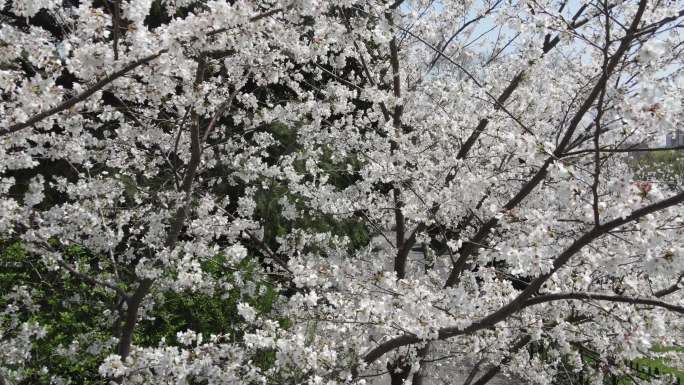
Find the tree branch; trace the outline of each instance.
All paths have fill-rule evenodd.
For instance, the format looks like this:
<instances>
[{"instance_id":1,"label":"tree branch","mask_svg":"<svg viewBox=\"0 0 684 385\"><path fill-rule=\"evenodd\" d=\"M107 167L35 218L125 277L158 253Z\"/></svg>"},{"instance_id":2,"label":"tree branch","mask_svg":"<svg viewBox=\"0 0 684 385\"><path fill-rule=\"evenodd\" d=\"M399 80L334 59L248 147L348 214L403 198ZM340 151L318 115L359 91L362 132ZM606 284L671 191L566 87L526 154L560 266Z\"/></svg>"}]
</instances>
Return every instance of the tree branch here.
<instances>
[{"instance_id":1,"label":"tree branch","mask_svg":"<svg viewBox=\"0 0 684 385\"><path fill-rule=\"evenodd\" d=\"M594 228L579 238L554 259L552 270L538 277L529 284L527 288L514 299L507 304L465 328L457 327L447 327L439 330L437 340L444 340L456 336L470 334L495 325L521 309L525 303L556 271L562 267L578 252L593 241L612 230L629 222L637 220L647 215L684 202L684 191L674 196L636 210L629 215L614 220ZM404 334L384 342L368 352L363 357L364 362L370 364L389 352L400 347L421 342L423 340L412 334ZM647 0L642 0L643 5Z\"/></svg>"},{"instance_id":2,"label":"tree branch","mask_svg":"<svg viewBox=\"0 0 684 385\"><path fill-rule=\"evenodd\" d=\"M586 114L591 108L594 102L606 86L611 75L628 50L634 38L634 34L646 8L646 0L642 0L631 24L630 28L622 39L618 48L602 72L601 76L589 94L571 120L563 137L551 156L545 162L536 173L502 209L511 210L526 198L546 176L549 167L553 161L563 154L579 124ZM492 217L476 234L469 243L464 243L468 248L460 252L460 256L454 265L445 284L446 288L457 283L467 261L478 249L477 244L482 244L491 230L499 224L498 218Z\"/></svg>"},{"instance_id":3,"label":"tree branch","mask_svg":"<svg viewBox=\"0 0 684 385\"><path fill-rule=\"evenodd\" d=\"M122 289L114 285L91 277L78 271L73 267L64 261L59 259L57 262L59 266L63 268L80 279L94 286L101 286L110 289L114 291L125 298L129 298L128 297L127 293Z\"/></svg>"},{"instance_id":4,"label":"tree branch","mask_svg":"<svg viewBox=\"0 0 684 385\"><path fill-rule=\"evenodd\" d=\"M441 54L454 39L465 29L472 24L477 22L493 11L501 2L503 0L498 0L484 12L476 17L473 18L466 22L450 36L450 38L440 47L436 47L441 51L435 54L429 64L425 74L427 74L431 71L436 64L441 55Z\"/></svg>"},{"instance_id":5,"label":"tree branch","mask_svg":"<svg viewBox=\"0 0 684 385\"><path fill-rule=\"evenodd\" d=\"M168 49L162 49L156 53L142 58L130 63L119 70L95 83L95 84L79 94L48 110L36 114L24 122L12 125L0 132L0 137L13 133L30 126L48 117L63 111L83 101L104 87L132 70L157 58L163 54L168 52ZM249 22L254 22L283 11L289 8L278 8L257 15L249 19ZM228 30L228 28L222 28L206 33L208 37Z\"/></svg>"},{"instance_id":6,"label":"tree branch","mask_svg":"<svg viewBox=\"0 0 684 385\"><path fill-rule=\"evenodd\" d=\"M667 288L658 291L654 293L654 297L660 298L675 292L681 289L681 287L679 286L681 282L684 278L684 273L682 273L677 280L673 285Z\"/></svg>"},{"instance_id":7,"label":"tree branch","mask_svg":"<svg viewBox=\"0 0 684 385\"><path fill-rule=\"evenodd\" d=\"M405 219L402 210L403 205L399 183L394 186L392 193L394 202L395 229L397 252L394 263L394 269L397 275L397 279L403 279L405 276L407 252L401 253L406 249L407 243L405 232L406 228ZM392 121L396 136L399 137L402 133L402 125L403 105L400 101L402 97L398 46L396 36L393 36L389 43L390 53L390 64L392 71L393 78L392 83L393 94L396 99L396 101L392 115ZM390 144L392 154L399 150L399 146L396 140L391 140ZM395 27L391 12L386 14L388 22L391 27ZM413 245L408 245L409 250ZM416 242L414 237L413 242Z\"/></svg>"},{"instance_id":8,"label":"tree branch","mask_svg":"<svg viewBox=\"0 0 684 385\"><path fill-rule=\"evenodd\" d=\"M637 148L611 149L603 148L598 151L604 153L620 153L653 152L684 150L684 146L675 146L671 147L651 148ZM596 150L590 149L585 150L579 150L565 153L560 156L565 157L583 154L592 153Z\"/></svg>"},{"instance_id":9,"label":"tree branch","mask_svg":"<svg viewBox=\"0 0 684 385\"><path fill-rule=\"evenodd\" d=\"M476 381L471 385L484 385L490 381L494 376L500 372L501 366L506 364L511 361L513 355L528 344L531 340L531 336L528 334L526 334L517 341L510 350L510 354L505 358L504 358L500 364L495 366L491 368Z\"/></svg>"},{"instance_id":10,"label":"tree branch","mask_svg":"<svg viewBox=\"0 0 684 385\"><path fill-rule=\"evenodd\" d=\"M120 25L121 21L120 10L120 0L111 0L107 1L111 4L112 18L112 42L114 57L114 61L118 60L119 56L119 51L118 47L119 37L121 27Z\"/></svg>"},{"instance_id":11,"label":"tree branch","mask_svg":"<svg viewBox=\"0 0 684 385\"><path fill-rule=\"evenodd\" d=\"M543 303L562 300L594 300L625 303L639 305L647 305L664 308L671 311L684 314L684 307L667 303L662 301L644 298L637 298L624 296L583 293L579 293L557 293L545 294L533 297L524 302L521 308L524 308L538 304Z\"/></svg>"},{"instance_id":12,"label":"tree branch","mask_svg":"<svg viewBox=\"0 0 684 385\"><path fill-rule=\"evenodd\" d=\"M95 84L79 94L48 110L38 113L24 122L15 124L10 126L0 133L0 137L12 133L16 132L32 125L48 117L68 109L80 102L86 99L110 83L126 74L130 71L159 57L159 56L168 51L164 49L158 52L135 61L125 66L121 69L95 83Z\"/></svg>"},{"instance_id":13,"label":"tree branch","mask_svg":"<svg viewBox=\"0 0 684 385\"><path fill-rule=\"evenodd\" d=\"M186 195L184 201L178 208L174 216L166 237L165 246L169 249L173 249L176 244L183 225L187 217L192 193L192 184L201 160L200 125L200 120L196 113L192 112L194 123L191 128L191 139L190 148L191 156L181 186ZM127 303L128 306L117 349L118 355L125 359L129 354L134 330L137 323L137 318L140 306L142 302L150 290L154 281L153 279L145 278L140 283L138 287L133 294L128 298ZM204 80L206 63L204 55L199 55L194 84L198 85Z\"/></svg>"}]
</instances>

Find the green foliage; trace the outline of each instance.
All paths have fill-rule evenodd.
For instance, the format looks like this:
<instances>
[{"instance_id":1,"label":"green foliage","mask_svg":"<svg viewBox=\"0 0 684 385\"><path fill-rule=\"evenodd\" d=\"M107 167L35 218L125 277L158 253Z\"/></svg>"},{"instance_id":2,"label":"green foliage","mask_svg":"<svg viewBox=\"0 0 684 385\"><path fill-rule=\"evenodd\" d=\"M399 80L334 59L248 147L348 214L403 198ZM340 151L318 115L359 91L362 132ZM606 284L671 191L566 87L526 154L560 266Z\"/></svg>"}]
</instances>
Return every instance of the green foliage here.
<instances>
[{"instance_id":1,"label":"green foliage","mask_svg":"<svg viewBox=\"0 0 684 385\"><path fill-rule=\"evenodd\" d=\"M32 298L39 307L38 311L24 310L20 315L20 321L35 321L47 329L46 337L34 343L31 361L26 363L25 378L22 384L51 384L55 377L60 377L68 384L80 384L91 385L108 383L98 373L98 367L106 356L113 352L114 346L112 338L116 333L116 298L99 288L88 285L60 271L49 271L39 257L27 252L19 241L0 241L0 259L3 267L0 271L0 292L8 293L18 286L32 287ZM237 273L243 282L258 281L252 296L245 295L234 280L227 280L235 284L234 288L223 293L166 292L158 298L152 313L153 319L140 322L134 336L135 343L141 346L157 346L163 339L167 343L176 343L176 336L178 332L190 329L207 336L211 334L228 333L235 338L241 338L243 321L235 310L238 302L247 302L261 314L270 312L278 295L271 283L257 280L255 275L258 265L254 259L246 258L233 270L224 266L225 256L219 255L206 259L203 269L215 278L234 277ZM68 246L65 250L67 258L75 263L88 263L94 257L80 246ZM263 351L253 360L264 368L270 367L276 358L274 352ZM5 298L0 296L0 309L8 305ZM79 349L68 350L78 340ZM49 375L40 370L44 367L50 367Z\"/></svg>"},{"instance_id":2,"label":"green foliage","mask_svg":"<svg viewBox=\"0 0 684 385\"><path fill-rule=\"evenodd\" d=\"M47 335L34 343L30 361L24 364L24 384L46 385L54 383L94 385L107 383L98 373L98 367L106 356L114 352L120 325L119 315L123 305L122 298L101 287L94 286L61 269L49 269L40 255L28 252L20 241L0 238L0 293L9 293L19 287L29 288L36 309L20 309L19 320L36 322L45 328ZM207 337L211 334L227 334L239 340L247 328L237 311L238 302L248 303L260 314L270 313L279 294L275 285L256 276L259 262L253 246L251 256L236 266L227 266L225 257L219 254L202 260L202 269L213 278L233 286L228 289L217 289L212 293L167 291L153 295L155 304L135 329L134 343L139 346L156 346L163 341L168 344L177 344L177 333L190 329ZM261 220L264 230L264 241L274 250L277 246L276 237L284 237L298 229L349 237L351 250L369 243L369 232L365 225L354 217L343 218L306 211L302 199L278 181L266 180L255 196L256 203L255 216ZM98 274L104 276L110 271L109 258L93 254L80 245L64 245L54 238L49 245L61 251L66 261L88 275ZM324 149L318 165L335 188L344 189L354 182L355 171L360 168L360 162L354 155L337 160L329 149ZM299 151L295 130L277 122L269 128L279 144L269 150L273 158ZM164 184L165 180L145 181L122 175L121 180L129 200L136 195L139 183L146 185ZM274 351L264 349L251 359L264 371L273 366L276 356ZM294 219L284 218L280 201L285 196L301 213ZM133 279L130 267L120 266L121 279L116 283L124 290L130 290L126 282ZM279 319L282 328L290 327L291 319ZM234 186L226 189L225 193L237 192L244 187ZM296 170L306 175L304 164L298 161ZM245 290L244 282L256 282L252 290ZM6 297L0 297L0 309L8 305ZM7 320L0 318L0 326ZM314 325L309 333L316 333Z\"/></svg>"},{"instance_id":3,"label":"green foliage","mask_svg":"<svg viewBox=\"0 0 684 385\"><path fill-rule=\"evenodd\" d=\"M665 183L675 188L680 188L684 183L684 151L678 150L669 150L665 151L658 151L646 153L634 159L634 166L637 177L643 180L653 180Z\"/></svg>"},{"instance_id":4,"label":"green foliage","mask_svg":"<svg viewBox=\"0 0 684 385\"><path fill-rule=\"evenodd\" d=\"M239 327L243 322L237 311L238 302L248 303L257 310L258 314L265 314L270 312L277 297L277 292L270 282L259 281L255 276L257 265L254 259L246 259L242 261L236 270L231 270L222 265L226 258L222 255L217 255L205 261L202 268L215 278L224 277L233 277L237 273L244 282L257 281L253 296L245 295L243 290L238 287L235 279L227 280L233 285L233 289L222 291L217 290L210 294L198 292L179 292L167 291L161 296L156 298L156 304L153 313L154 319L140 322L137 327L134 340L137 345L146 346L156 346L163 340L170 344L176 344L176 333L188 330L192 330L207 337L211 334L229 334L236 339L242 338L242 332Z\"/></svg>"},{"instance_id":5,"label":"green foliage","mask_svg":"<svg viewBox=\"0 0 684 385\"><path fill-rule=\"evenodd\" d=\"M301 198L289 192L287 186L273 180L262 181L264 188L255 194L256 207L255 216L261 219L264 229L264 239L267 245L272 248L277 248L276 237L283 237L288 234L292 233L293 229L302 229L322 233L328 232L337 236L347 236L350 240L350 249L355 249L368 244L370 239L368 230L363 222L354 218L339 219L333 216L307 212L303 210L304 206ZM360 169L361 163L357 157L350 155L340 159L336 159L332 149L324 148L318 164L328 178L328 183L339 189L344 189L355 182L355 172ZM272 123L269 131L279 144L270 149L272 153L283 154L295 153L299 149L296 138L296 130L281 123ZM300 210L300 215L293 221L284 218L279 200L285 196ZM303 161L296 161L295 166L296 171L308 177Z\"/></svg>"},{"instance_id":6,"label":"green foliage","mask_svg":"<svg viewBox=\"0 0 684 385\"><path fill-rule=\"evenodd\" d=\"M629 363L628 375L618 376L611 376L609 375L604 378L605 385L637 385L642 383L641 379L647 383L656 378L663 378L666 376L672 376L676 379L669 384L675 384L678 377L680 384L684 379L684 371L668 366L668 361L663 359L645 358L639 358ZM555 385L566 385L575 384L582 385L591 383L586 375L584 370L577 372L571 372L572 366L566 363L566 371L560 371L554 382ZM597 359L594 357L583 355L582 359L588 366L596 366ZM684 349L677 349L683 353Z\"/></svg>"},{"instance_id":7,"label":"green foliage","mask_svg":"<svg viewBox=\"0 0 684 385\"><path fill-rule=\"evenodd\" d=\"M635 360L633 364L639 371L638 377L642 379L647 380L654 376L658 377L669 374L679 378L680 383L684 382L684 371L668 366L668 361L661 359L640 358ZM633 383L627 379L622 380L626 380L625 385ZM680 354L684 354L684 349L682 349Z\"/></svg>"},{"instance_id":8,"label":"green foliage","mask_svg":"<svg viewBox=\"0 0 684 385\"><path fill-rule=\"evenodd\" d=\"M98 352L98 345L106 347L112 333L99 327L106 322L107 305L114 300L101 289L95 289L58 271L49 271L39 257L27 252L20 242L9 240L0 240L0 260L2 264L0 271L0 292L8 293L21 286L30 287L32 299L40 310L22 309L18 315L21 321L32 321L44 326L48 334L34 345L30 361L25 363L24 378L23 384L52 384L54 376L64 378L67 384L103 384L107 383L98 375L97 368L101 361L110 352L107 348ZM69 247L66 255L78 261L86 261L89 256L79 247ZM5 308L7 304L5 297L0 297L0 308ZM83 349L68 351L75 344L80 345ZM50 367L49 375L40 369ZM84 351L90 347L90 354ZM0 325L5 320L0 319Z\"/></svg>"},{"instance_id":9,"label":"green foliage","mask_svg":"<svg viewBox=\"0 0 684 385\"><path fill-rule=\"evenodd\" d=\"M279 201L283 196L287 196L295 205L299 209L303 209L304 206L298 197L289 194L286 187L276 182L272 182L267 189L261 190L255 194L256 207L255 214L261 219L264 230L264 240L272 249L277 247L276 237L284 237L295 229L304 229L320 233L329 233L339 236L347 236L350 240L350 249L356 249L367 244L370 240L369 233L365 225L361 221L354 218L339 219L332 215L324 215L320 213L311 213L304 211L294 220L289 220L283 217Z\"/></svg>"},{"instance_id":10,"label":"green foliage","mask_svg":"<svg viewBox=\"0 0 684 385\"><path fill-rule=\"evenodd\" d=\"M296 131L284 124L279 122L275 122L270 125L270 132L274 138L278 141L279 144L277 150L277 154L289 154L293 153L299 149L297 142Z\"/></svg>"}]
</instances>

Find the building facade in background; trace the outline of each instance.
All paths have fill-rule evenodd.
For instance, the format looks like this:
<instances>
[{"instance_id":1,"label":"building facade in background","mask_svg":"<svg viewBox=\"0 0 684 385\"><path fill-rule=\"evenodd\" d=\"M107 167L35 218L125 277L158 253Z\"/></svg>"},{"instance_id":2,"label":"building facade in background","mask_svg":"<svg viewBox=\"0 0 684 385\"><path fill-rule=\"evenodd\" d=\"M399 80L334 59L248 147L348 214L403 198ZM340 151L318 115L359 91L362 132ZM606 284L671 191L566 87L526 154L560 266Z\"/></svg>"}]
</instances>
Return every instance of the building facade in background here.
<instances>
[{"instance_id":1,"label":"building facade in background","mask_svg":"<svg viewBox=\"0 0 684 385\"><path fill-rule=\"evenodd\" d=\"M666 140L665 147L673 147L684 146L684 131L682 130L677 130L670 133L666 136Z\"/></svg>"}]
</instances>

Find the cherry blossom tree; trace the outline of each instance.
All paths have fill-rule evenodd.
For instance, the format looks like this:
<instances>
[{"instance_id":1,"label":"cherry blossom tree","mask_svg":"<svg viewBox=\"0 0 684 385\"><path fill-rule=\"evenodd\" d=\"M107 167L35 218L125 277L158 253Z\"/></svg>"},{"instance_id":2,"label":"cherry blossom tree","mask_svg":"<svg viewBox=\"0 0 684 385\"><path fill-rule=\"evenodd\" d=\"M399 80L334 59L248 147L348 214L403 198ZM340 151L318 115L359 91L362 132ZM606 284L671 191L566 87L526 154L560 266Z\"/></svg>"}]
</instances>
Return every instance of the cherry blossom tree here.
<instances>
[{"instance_id":1,"label":"cherry blossom tree","mask_svg":"<svg viewBox=\"0 0 684 385\"><path fill-rule=\"evenodd\" d=\"M668 357L676 367L682 356L654 349L683 343L684 216L682 186L639 180L627 161L632 146L658 139L682 124L684 2L678 1L630 0L547 1L321 0L152 1L148 0L57 1L0 0L0 237L19 240L44 269L65 282L78 282L103 298L86 304L101 313L85 336L98 335L97 347L74 344L68 348L97 358L102 383L143 384L307 383L314 384L370 383L386 377L392 384L449 381L449 368L467 361L473 367L465 383L483 385L500 372L531 383L550 384L561 372L581 372L592 384L633 375L628 362L638 357ZM31 282L4 293L0 313L0 384L27 381L22 370L47 333L40 321L20 314L46 312ZM173 341L145 339L144 323L159 317L167 295L189 296L198 293L222 302L233 298L240 322L178 332ZM323 228L317 222L358 225L374 237L357 243L346 226ZM276 200L264 210L264 193ZM69 380L53 374L51 382L65 383ZM267 293L273 304L258 305ZM271 231L276 220L283 230Z\"/></svg>"}]
</instances>

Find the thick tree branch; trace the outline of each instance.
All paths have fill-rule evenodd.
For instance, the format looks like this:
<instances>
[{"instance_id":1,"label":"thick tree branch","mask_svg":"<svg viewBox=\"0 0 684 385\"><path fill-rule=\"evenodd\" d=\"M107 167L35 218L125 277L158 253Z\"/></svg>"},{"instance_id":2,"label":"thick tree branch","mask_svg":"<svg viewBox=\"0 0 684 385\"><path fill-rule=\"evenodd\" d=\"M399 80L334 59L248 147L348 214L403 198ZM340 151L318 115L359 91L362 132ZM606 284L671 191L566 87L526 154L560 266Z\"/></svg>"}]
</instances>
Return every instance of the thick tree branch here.
<instances>
[{"instance_id":1,"label":"thick tree branch","mask_svg":"<svg viewBox=\"0 0 684 385\"><path fill-rule=\"evenodd\" d=\"M100 80L79 94L48 110L36 114L24 122L15 124L8 127L0 132L0 137L19 131L36 123L41 121L46 118L68 109L80 102L84 101L89 97L115 80L123 76L132 70L144 64L149 63L163 54L168 52L168 49L163 49L155 53L132 62L110 75ZM281 12L285 9L278 8L257 15L249 19L250 22L254 22ZM206 35L211 36L228 30L228 27L208 32Z\"/></svg>"},{"instance_id":2,"label":"thick tree branch","mask_svg":"<svg viewBox=\"0 0 684 385\"><path fill-rule=\"evenodd\" d=\"M684 146L675 146L671 147L649 148L625 148L621 149L619 148L615 149L603 148L599 149L599 152L604 153L628 153L651 152L673 151L680 150L684 150ZM593 149L588 149L584 150L579 150L565 153L560 156L562 157L567 157L577 155L592 153L596 150Z\"/></svg>"},{"instance_id":3,"label":"thick tree branch","mask_svg":"<svg viewBox=\"0 0 684 385\"><path fill-rule=\"evenodd\" d=\"M564 136L552 154L529 181L521 188L515 196L504 205L503 210L510 210L514 208L526 198L546 176L549 166L564 153L578 126L593 104L596 99L603 91L606 86L611 75L628 50L634 37L635 32L646 8L646 0L642 0L631 24L630 28L622 39L619 46L602 72L601 76L569 123ZM482 244L492 229L500 224L497 218L493 217L485 223L470 241L463 244L468 248L460 251L460 256L454 265L445 284L446 288L454 285L458 282L459 277L466 265L467 260L480 248L476 245Z\"/></svg>"},{"instance_id":4,"label":"thick tree branch","mask_svg":"<svg viewBox=\"0 0 684 385\"><path fill-rule=\"evenodd\" d=\"M680 274L680 275L675 283L669 287L666 288L658 291L654 293L655 298L660 298L666 296L675 292L681 289L680 283L681 283L684 278L684 273Z\"/></svg>"},{"instance_id":5,"label":"thick tree branch","mask_svg":"<svg viewBox=\"0 0 684 385\"><path fill-rule=\"evenodd\" d=\"M120 4L120 0L110 0L107 2L111 5L110 7L112 15L112 44L114 56L115 61L119 59L119 50L118 45L121 26Z\"/></svg>"},{"instance_id":6,"label":"thick tree branch","mask_svg":"<svg viewBox=\"0 0 684 385\"><path fill-rule=\"evenodd\" d=\"M192 195L192 185L201 160L201 156L202 152L200 138L200 120L196 113L192 112L194 124L191 126L190 133L190 150L191 156L181 186L182 190L185 194L184 202L178 208L173 218L166 237L165 246L169 249L173 249L176 245L180 233L187 216ZM134 331L137 321L139 309L144 299L151 289L154 280L149 278L144 278L132 295L128 298L127 303L126 317L125 317L117 350L118 355L125 359L129 354ZM198 85L204 80L206 67L205 56L199 55L194 84Z\"/></svg>"},{"instance_id":7,"label":"thick tree branch","mask_svg":"<svg viewBox=\"0 0 684 385\"><path fill-rule=\"evenodd\" d=\"M489 122L488 118L482 118L472 132L457 154L456 159L464 159L473 147L479 137L485 129ZM519 86L524 78L525 72L521 71L514 77L496 100L496 104L499 106L503 106L508 99ZM549 52L560 42L560 33L554 39L545 39L543 46L542 56L546 55ZM571 30L579 27L585 23L582 22L578 22L577 19L584 11L585 7L582 7L577 13L569 27ZM454 172L450 172L447 176L446 181L447 184L453 180L456 176Z\"/></svg>"},{"instance_id":8,"label":"thick tree branch","mask_svg":"<svg viewBox=\"0 0 684 385\"><path fill-rule=\"evenodd\" d=\"M397 255L395 256L394 267L398 279L405 279L406 261L407 253L403 254L402 251L413 246L407 244L406 235L406 228L405 218L402 210L403 206L401 189L399 188L400 182L394 186L393 192L396 242L397 248ZM401 102L402 93L399 60L399 51L396 36L393 36L389 43L390 53L390 64L392 71L392 84L393 94L396 100L395 106L392 115L392 121L396 136L399 137L402 133L402 128L403 102ZM399 149L399 145L395 140L391 140L391 151L394 155ZM395 27L394 21L391 12L386 15L390 27ZM415 238L413 238L413 243L415 243Z\"/></svg>"},{"instance_id":9,"label":"thick tree branch","mask_svg":"<svg viewBox=\"0 0 684 385\"><path fill-rule=\"evenodd\" d=\"M416 227L407 238L406 238L401 247L398 248L397 254L395 260L395 270L399 279L404 278L405 274L405 268L407 260L408 255L416 242L416 235L424 230L426 226L422 222L416 226Z\"/></svg>"},{"instance_id":10,"label":"thick tree branch","mask_svg":"<svg viewBox=\"0 0 684 385\"><path fill-rule=\"evenodd\" d=\"M468 378L463 385L484 385L490 381L494 376L500 372L501 366L510 362L514 354L516 353L526 346L531 340L531 335L527 334L523 334L512 346L509 351L509 355L502 360L499 364L492 367L473 384L472 382L477 372L477 367L473 369ZM573 323L586 321L586 319L582 317L579 318L571 316L565 319L565 322ZM555 321L546 327L553 327L559 323Z\"/></svg>"},{"instance_id":11,"label":"thick tree branch","mask_svg":"<svg viewBox=\"0 0 684 385\"><path fill-rule=\"evenodd\" d=\"M676 20L684 15L684 10L680 10L676 15L672 16L666 17L656 22L654 22L646 26L639 31L638 30L638 35L642 35L656 32L659 28L667 24Z\"/></svg>"},{"instance_id":12,"label":"thick tree branch","mask_svg":"<svg viewBox=\"0 0 684 385\"><path fill-rule=\"evenodd\" d=\"M456 281L460 272L465 267L468 257L476 252L479 246L489 233L489 232L497 223L496 219L492 219L485 224L469 242L464 243L464 250L459 251L461 256L455 265L446 282L445 286L452 286ZM484 118L479 121L477 126L463 144L456 155L456 159L460 160L465 159L481 134L486 128L489 122L488 118ZM508 99L519 86L524 78L525 72L521 70L512 80L495 101L495 109L502 107ZM436 49L419 37L415 36L419 40L435 51L435 53L464 71L479 86L479 82L472 75L448 57L440 50ZM570 29L577 28L586 23L589 19L577 20L583 13L587 6L583 6L578 10L569 26ZM560 41L560 34L553 39L545 39L542 56L551 51ZM546 170L550 164L551 160L544 164L541 171L530 181L536 185L545 177ZM445 179L445 184L452 182L456 176L453 168L447 175ZM433 214L439 210L439 205L436 204L430 209ZM529 194L530 189L525 195Z\"/></svg>"},{"instance_id":13,"label":"thick tree branch","mask_svg":"<svg viewBox=\"0 0 684 385\"><path fill-rule=\"evenodd\" d=\"M528 344L531 340L531 336L528 334L526 334L517 341L511 348L509 354L500 364L495 366L491 368L486 372L475 382L471 385L483 385L487 384L490 380L500 372L501 366L506 364L511 361L513 355L519 351Z\"/></svg>"},{"instance_id":14,"label":"thick tree branch","mask_svg":"<svg viewBox=\"0 0 684 385\"><path fill-rule=\"evenodd\" d=\"M162 50L156 53L137 60L125 66L121 69L102 79L79 94L48 110L38 113L24 122L12 125L0 132L0 137L6 135L19 131L36 123L41 121L46 118L70 108L78 103L83 101L115 80L123 76L132 70L157 58L168 50Z\"/></svg>"},{"instance_id":15,"label":"thick tree branch","mask_svg":"<svg viewBox=\"0 0 684 385\"><path fill-rule=\"evenodd\" d=\"M684 201L684 192L669 198L636 210L627 216L610 221L594 228L579 238L554 259L553 266L549 272L540 276L531 282L526 289L519 294L514 300L465 328L457 327L447 327L439 330L437 339L442 340L461 335L471 334L475 332L495 325L521 309L527 300L532 297L551 276L568 262L570 258L596 239L606 234L611 230L655 212L680 204ZM421 342L421 339L412 334L405 334L389 340L379 345L363 356L363 360L369 364L381 357L388 352L400 347Z\"/></svg>"},{"instance_id":16,"label":"thick tree branch","mask_svg":"<svg viewBox=\"0 0 684 385\"><path fill-rule=\"evenodd\" d=\"M533 297L529 299L523 304L522 308L531 306L542 303L563 300L593 300L615 302L625 303L637 305L646 305L660 307L675 312L684 314L684 307L667 303L662 301L645 298L638 298L625 296L609 295L585 293L552 293Z\"/></svg>"}]
</instances>

